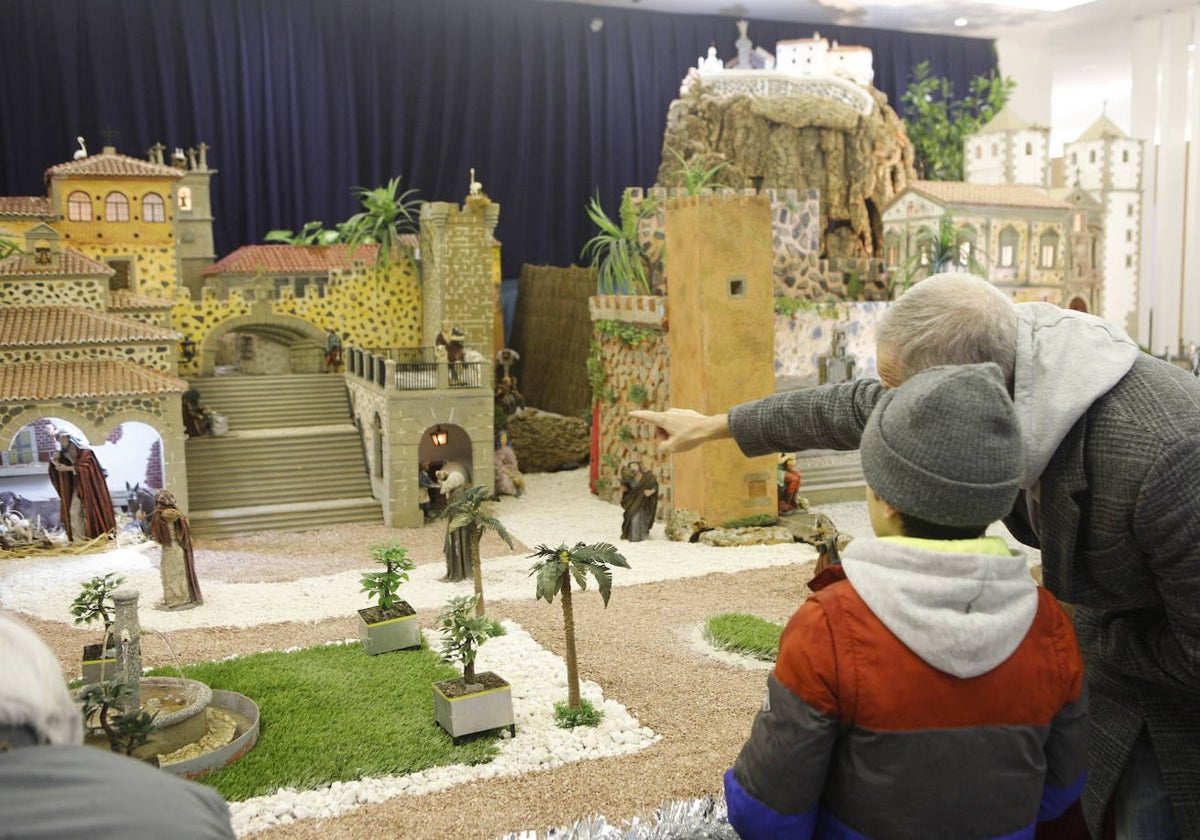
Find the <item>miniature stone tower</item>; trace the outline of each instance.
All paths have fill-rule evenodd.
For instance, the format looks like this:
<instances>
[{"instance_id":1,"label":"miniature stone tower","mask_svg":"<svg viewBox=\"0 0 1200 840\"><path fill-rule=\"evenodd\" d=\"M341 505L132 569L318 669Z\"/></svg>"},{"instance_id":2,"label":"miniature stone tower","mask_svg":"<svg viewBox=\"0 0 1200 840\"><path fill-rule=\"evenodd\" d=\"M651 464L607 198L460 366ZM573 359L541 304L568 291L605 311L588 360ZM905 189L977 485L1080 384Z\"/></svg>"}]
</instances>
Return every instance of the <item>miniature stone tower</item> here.
<instances>
[{"instance_id":1,"label":"miniature stone tower","mask_svg":"<svg viewBox=\"0 0 1200 840\"><path fill-rule=\"evenodd\" d=\"M1066 186L1083 188L1098 199L1103 207L1104 231L1103 269L1104 273L1104 293L1100 315L1115 324L1122 326L1132 335L1137 335L1138 280L1140 269L1144 141L1130 137L1105 116L1101 117L1076 140L1064 145L1064 175Z\"/></svg>"},{"instance_id":2,"label":"miniature stone tower","mask_svg":"<svg viewBox=\"0 0 1200 840\"><path fill-rule=\"evenodd\" d=\"M671 254L668 302L671 404L709 414L724 412L731 406L774 393L773 275L770 206L765 195L695 196L669 200L666 206L665 229L667 253ZM746 459L733 441L722 441L672 456L673 505L699 513L710 524L776 511L775 460L772 455Z\"/></svg>"},{"instance_id":3,"label":"miniature stone tower","mask_svg":"<svg viewBox=\"0 0 1200 840\"><path fill-rule=\"evenodd\" d=\"M968 183L983 184L1017 184L1046 188L1049 184L1049 129L1030 125L1005 106L977 132L964 138L964 178Z\"/></svg>"}]
</instances>

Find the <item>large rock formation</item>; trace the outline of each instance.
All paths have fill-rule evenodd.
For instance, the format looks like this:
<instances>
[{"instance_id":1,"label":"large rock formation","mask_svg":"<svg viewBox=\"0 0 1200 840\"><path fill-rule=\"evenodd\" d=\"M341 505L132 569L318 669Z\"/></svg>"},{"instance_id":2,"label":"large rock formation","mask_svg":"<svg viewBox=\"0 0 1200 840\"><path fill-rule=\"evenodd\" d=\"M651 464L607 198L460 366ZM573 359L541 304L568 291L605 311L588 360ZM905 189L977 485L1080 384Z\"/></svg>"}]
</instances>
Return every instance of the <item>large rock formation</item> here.
<instances>
[{"instance_id":1,"label":"large rock formation","mask_svg":"<svg viewBox=\"0 0 1200 840\"><path fill-rule=\"evenodd\" d=\"M888 105L886 96L871 86L866 88L877 105L869 116L840 101L816 95L767 96L743 93L725 95L702 83L694 69L684 83L685 95L670 104L657 186L682 186L681 165L672 150L697 165L712 166L723 161L729 162L715 175L721 185L737 188L819 189L823 257L857 259L882 257L882 208L914 177L912 148L899 115Z\"/></svg>"}]
</instances>

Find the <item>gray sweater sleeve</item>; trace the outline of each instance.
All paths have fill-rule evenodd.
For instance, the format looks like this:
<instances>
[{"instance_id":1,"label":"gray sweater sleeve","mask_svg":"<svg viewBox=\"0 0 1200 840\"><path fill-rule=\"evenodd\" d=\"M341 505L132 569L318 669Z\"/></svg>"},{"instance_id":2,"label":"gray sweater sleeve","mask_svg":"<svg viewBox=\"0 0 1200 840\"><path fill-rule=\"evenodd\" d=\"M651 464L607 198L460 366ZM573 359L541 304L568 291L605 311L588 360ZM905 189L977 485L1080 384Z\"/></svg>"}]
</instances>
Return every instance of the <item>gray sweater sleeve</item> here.
<instances>
[{"instance_id":1,"label":"gray sweater sleeve","mask_svg":"<svg viewBox=\"0 0 1200 840\"><path fill-rule=\"evenodd\" d=\"M728 414L730 429L741 451L747 456L812 449L848 450L857 448L867 419L883 390L882 384L876 380L856 380L851 382L780 393L733 407Z\"/></svg>"}]
</instances>

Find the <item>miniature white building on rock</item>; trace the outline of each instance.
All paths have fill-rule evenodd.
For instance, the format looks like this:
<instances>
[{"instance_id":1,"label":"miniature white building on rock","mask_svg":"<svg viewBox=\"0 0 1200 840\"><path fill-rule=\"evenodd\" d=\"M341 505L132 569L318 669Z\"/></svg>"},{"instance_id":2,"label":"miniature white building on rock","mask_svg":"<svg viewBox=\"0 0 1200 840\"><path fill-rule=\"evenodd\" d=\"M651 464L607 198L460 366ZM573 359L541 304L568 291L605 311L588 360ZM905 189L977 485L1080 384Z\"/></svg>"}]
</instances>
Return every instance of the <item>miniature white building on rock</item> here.
<instances>
[{"instance_id":1,"label":"miniature white building on rock","mask_svg":"<svg viewBox=\"0 0 1200 840\"><path fill-rule=\"evenodd\" d=\"M716 47L710 47L707 56L700 58L681 86L681 95L685 95L699 83L710 85L719 94L792 95L807 93L835 98L865 114L875 111L874 99L867 90L873 79L873 52L867 47L832 44L815 31L811 38L779 41L773 57L761 48L754 48L746 34L746 21L739 21L738 56L726 63L717 58Z\"/></svg>"}]
</instances>

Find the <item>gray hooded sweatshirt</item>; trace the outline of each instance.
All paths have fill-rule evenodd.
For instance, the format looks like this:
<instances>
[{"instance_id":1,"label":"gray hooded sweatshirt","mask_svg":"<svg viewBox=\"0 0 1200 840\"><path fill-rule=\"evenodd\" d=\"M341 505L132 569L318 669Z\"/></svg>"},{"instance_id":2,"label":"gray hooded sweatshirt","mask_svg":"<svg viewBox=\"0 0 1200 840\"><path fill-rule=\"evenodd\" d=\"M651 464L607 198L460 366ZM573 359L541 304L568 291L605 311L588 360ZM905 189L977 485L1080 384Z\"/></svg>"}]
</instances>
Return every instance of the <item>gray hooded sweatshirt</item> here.
<instances>
[{"instance_id":1,"label":"gray hooded sweatshirt","mask_svg":"<svg viewBox=\"0 0 1200 840\"><path fill-rule=\"evenodd\" d=\"M904 644L931 667L960 678L972 678L988 672L1009 658L1029 631L1039 605L1036 584L1029 573L1024 553L1010 550L1000 537L955 541L927 540L904 537L888 537L880 539L856 539L843 551L842 562L848 580L879 620Z\"/></svg>"}]
</instances>

